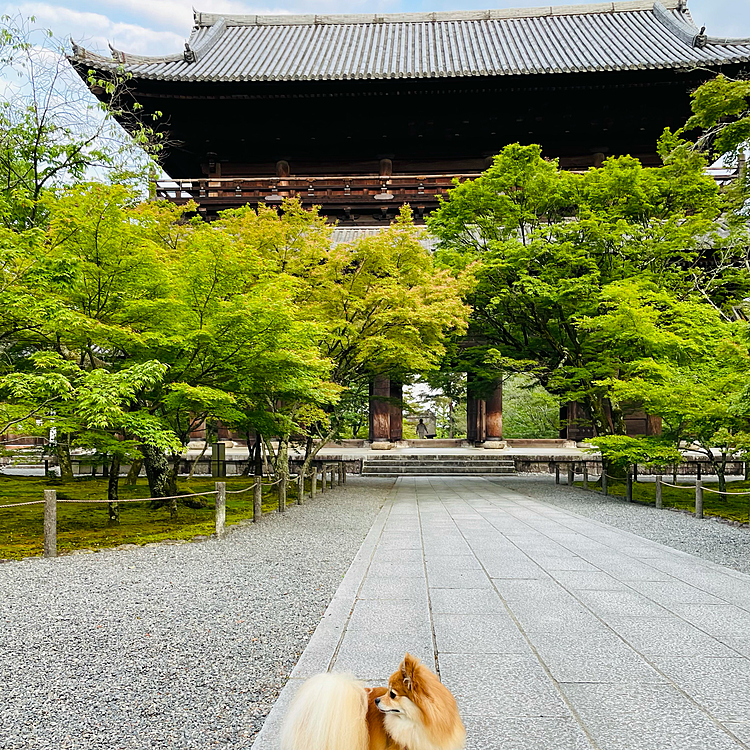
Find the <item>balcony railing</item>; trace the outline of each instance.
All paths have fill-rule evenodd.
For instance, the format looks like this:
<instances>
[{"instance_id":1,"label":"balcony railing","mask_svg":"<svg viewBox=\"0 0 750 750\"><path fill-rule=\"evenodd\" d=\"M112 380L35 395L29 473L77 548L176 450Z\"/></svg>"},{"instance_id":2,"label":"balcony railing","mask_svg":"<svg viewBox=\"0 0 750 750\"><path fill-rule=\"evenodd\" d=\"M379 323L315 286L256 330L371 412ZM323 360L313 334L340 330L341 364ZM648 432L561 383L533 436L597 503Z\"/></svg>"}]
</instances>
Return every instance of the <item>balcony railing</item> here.
<instances>
[{"instance_id":1,"label":"balcony railing","mask_svg":"<svg viewBox=\"0 0 750 750\"><path fill-rule=\"evenodd\" d=\"M456 179L461 181L478 177L478 173L467 174L409 175L380 176L376 175L348 176L303 176L232 178L168 179L155 181L156 197L178 203L194 200L202 207L214 208L263 203L270 205L281 203L284 198L297 198L306 204L359 208L375 207L379 205L409 203L414 206L431 207L437 205L438 196L445 197Z\"/></svg>"},{"instance_id":2,"label":"balcony railing","mask_svg":"<svg viewBox=\"0 0 750 750\"><path fill-rule=\"evenodd\" d=\"M190 179L165 179L154 181L155 196L181 205L194 200L202 213L213 214L224 209L247 205L279 205L286 198L297 198L306 206L321 205L323 213L345 223L350 219L358 216L385 219L393 216L400 204L409 203L419 221L428 212L437 207L439 197L446 198L456 179L460 182L477 178L479 173L426 174L400 174L391 176L371 175L345 176L299 176L277 177L217 177ZM736 179L737 173L731 169L713 167L706 170L721 187Z\"/></svg>"}]
</instances>

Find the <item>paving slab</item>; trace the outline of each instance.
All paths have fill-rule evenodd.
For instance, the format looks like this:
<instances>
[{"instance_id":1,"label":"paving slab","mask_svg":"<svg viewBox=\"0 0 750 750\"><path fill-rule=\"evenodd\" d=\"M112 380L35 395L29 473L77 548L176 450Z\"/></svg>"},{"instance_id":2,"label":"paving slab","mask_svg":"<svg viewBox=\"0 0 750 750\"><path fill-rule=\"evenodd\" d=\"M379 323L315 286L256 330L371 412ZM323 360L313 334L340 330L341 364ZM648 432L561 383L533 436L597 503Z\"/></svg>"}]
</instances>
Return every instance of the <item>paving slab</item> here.
<instances>
[{"instance_id":1,"label":"paving slab","mask_svg":"<svg viewBox=\"0 0 750 750\"><path fill-rule=\"evenodd\" d=\"M317 671L349 671L372 684L384 684L407 650L423 659L455 694L467 727L467 750L750 750L750 577L542 502L503 486L503 480L477 477L401 477L390 496L256 742L254 750L278 750L278 728L286 706L303 679Z\"/></svg>"}]
</instances>

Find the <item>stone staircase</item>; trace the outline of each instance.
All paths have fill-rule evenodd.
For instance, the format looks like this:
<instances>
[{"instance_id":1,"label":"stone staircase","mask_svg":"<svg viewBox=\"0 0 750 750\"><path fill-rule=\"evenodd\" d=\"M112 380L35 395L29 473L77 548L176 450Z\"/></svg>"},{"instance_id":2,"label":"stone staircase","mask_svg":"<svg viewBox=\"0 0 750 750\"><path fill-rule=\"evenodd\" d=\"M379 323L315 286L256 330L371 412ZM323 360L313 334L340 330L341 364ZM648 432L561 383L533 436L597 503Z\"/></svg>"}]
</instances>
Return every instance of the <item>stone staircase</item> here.
<instances>
[{"instance_id":1,"label":"stone staircase","mask_svg":"<svg viewBox=\"0 0 750 750\"><path fill-rule=\"evenodd\" d=\"M362 474L369 476L390 476L399 475L422 476L467 475L506 475L515 473L514 460L493 455L431 454L427 455L401 454L379 454L366 457L363 461Z\"/></svg>"}]
</instances>

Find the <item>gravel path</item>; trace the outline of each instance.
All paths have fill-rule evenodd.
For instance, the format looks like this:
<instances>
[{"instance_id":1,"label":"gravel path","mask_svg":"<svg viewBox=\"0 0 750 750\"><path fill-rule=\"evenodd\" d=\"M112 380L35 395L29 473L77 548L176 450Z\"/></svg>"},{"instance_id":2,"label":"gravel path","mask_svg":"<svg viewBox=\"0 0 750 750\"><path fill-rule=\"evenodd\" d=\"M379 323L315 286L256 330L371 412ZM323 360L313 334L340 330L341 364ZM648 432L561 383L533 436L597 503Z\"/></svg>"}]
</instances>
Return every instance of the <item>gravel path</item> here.
<instances>
[{"instance_id":1,"label":"gravel path","mask_svg":"<svg viewBox=\"0 0 750 750\"><path fill-rule=\"evenodd\" d=\"M533 498L633 533L705 559L750 574L750 529L735 527L709 519L697 519L688 514L666 510L657 511L654 507L628 503L623 500L604 496L598 493L554 485L554 478L541 475L522 475L502 480L502 484Z\"/></svg>"},{"instance_id":2,"label":"gravel path","mask_svg":"<svg viewBox=\"0 0 750 750\"><path fill-rule=\"evenodd\" d=\"M250 748L255 736L361 544L393 484L393 479L349 477L346 489L339 488L309 504L265 517L261 526L234 527L224 541L153 546L131 550L111 550L89 555L11 562L0 566L0 748L77 748Z\"/></svg>"}]
</instances>

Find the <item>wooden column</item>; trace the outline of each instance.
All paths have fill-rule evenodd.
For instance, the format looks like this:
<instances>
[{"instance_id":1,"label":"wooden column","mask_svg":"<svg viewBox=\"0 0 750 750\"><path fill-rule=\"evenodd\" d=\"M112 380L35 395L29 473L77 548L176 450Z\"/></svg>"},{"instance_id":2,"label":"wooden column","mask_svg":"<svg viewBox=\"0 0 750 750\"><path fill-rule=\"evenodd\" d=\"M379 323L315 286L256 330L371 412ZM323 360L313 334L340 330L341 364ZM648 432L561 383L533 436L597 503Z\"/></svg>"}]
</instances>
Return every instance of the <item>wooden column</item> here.
<instances>
[{"instance_id":1,"label":"wooden column","mask_svg":"<svg viewBox=\"0 0 750 750\"><path fill-rule=\"evenodd\" d=\"M467 375L467 440L472 443L481 443L485 441L487 430L487 405L485 400L479 396L484 395L482 390L478 387L477 379L475 375L469 372Z\"/></svg>"},{"instance_id":2,"label":"wooden column","mask_svg":"<svg viewBox=\"0 0 750 750\"><path fill-rule=\"evenodd\" d=\"M390 383L390 421L389 430L391 442L401 441L403 437L403 415L402 408L403 386L400 382L392 381Z\"/></svg>"},{"instance_id":3,"label":"wooden column","mask_svg":"<svg viewBox=\"0 0 750 750\"><path fill-rule=\"evenodd\" d=\"M657 436L662 434L662 419L660 416L650 415L646 414L646 434L649 436Z\"/></svg>"},{"instance_id":4,"label":"wooden column","mask_svg":"<svg viewBox=\"0 0 750 750\"><path fill-rule=\"evenodd\" d=\"M503 434L502 411L502 381L498 381L494 390L486 402L486 441L498 441L502 440Z\"/></svg>"},{"instance_id":5,"label":"wooden column","mask_svg":"<svg viewBox=\"0 0 750 750\"><path fill-rule=\"evenodd\" d=\"M376 376L370 387L370 440L374 442L390 442L390 379L384 375Z\"/></svg>"},{"instance_id":6,"label":"wooden column","mask_svg":"<svg viewBox=\"0 0 750 750\"><path fill-rule=\"evenodd\" d=\"M470 395L467 395L467 441L474 444L478 439L478 411L479 403L477 399Z\"/></svg>"}]
</instances>

